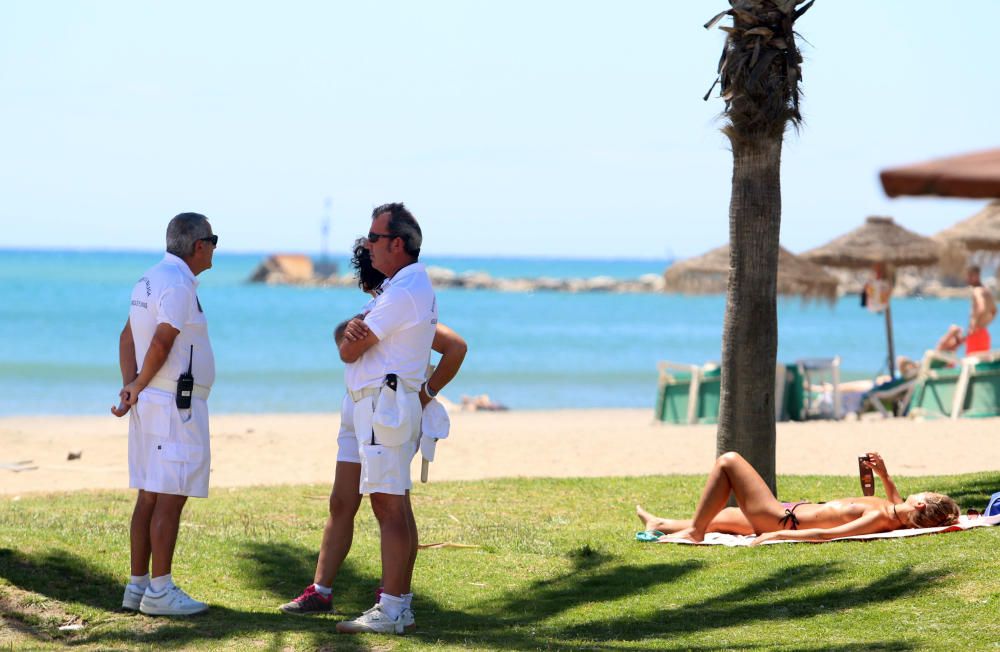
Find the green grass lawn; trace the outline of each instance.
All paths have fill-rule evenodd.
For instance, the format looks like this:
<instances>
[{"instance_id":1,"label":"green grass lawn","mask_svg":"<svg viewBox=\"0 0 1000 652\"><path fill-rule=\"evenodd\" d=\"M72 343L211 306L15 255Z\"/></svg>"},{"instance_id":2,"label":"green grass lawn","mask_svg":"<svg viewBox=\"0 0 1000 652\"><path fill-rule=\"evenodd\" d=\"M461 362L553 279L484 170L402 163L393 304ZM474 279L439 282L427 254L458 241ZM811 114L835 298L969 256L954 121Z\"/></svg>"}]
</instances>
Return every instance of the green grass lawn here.
<instances>
[{"instance_id":1,"label":"green grass lawn","mask_svg":"<svg viewBox=\"0 0 1000 652\"><path fill-rule=\"evenodd\" d=\"M337 636L335 623L370 606L379 574L377 530L366 501L362 506L353 551L335 585L336 615L303 618L283 615L276 608L310 583L327 506L327 486L216 490L210 499L190 502L183 521L174 570L175 580L195 597L212 603L210 613L187 619L154 618L117 612L128 567L127 524L134 496L127 492L81 492L0 500L0 649L183 649L276 650L355 649L560 649L827 650L996 649L1000 640L1000 527L898 540L736 548L643 544L632 540L640 525L632 510L637 501L660 515L681 517L691 514L704 478L698 476L566 480L511 480L418 485L413 500L424 543L447 541L481 547L425 550L418 557L415 580L417 632L405 637ZM1000 489L1000 472L946 477L898 479L902 494L930 488L951 494L964 507L982 507L990 493ZM779 479L782 498L819 500L858 493L856 478L786 476ZM83 630L61 633L59 625L82 622Z\"/></svg>"}]
</instances>

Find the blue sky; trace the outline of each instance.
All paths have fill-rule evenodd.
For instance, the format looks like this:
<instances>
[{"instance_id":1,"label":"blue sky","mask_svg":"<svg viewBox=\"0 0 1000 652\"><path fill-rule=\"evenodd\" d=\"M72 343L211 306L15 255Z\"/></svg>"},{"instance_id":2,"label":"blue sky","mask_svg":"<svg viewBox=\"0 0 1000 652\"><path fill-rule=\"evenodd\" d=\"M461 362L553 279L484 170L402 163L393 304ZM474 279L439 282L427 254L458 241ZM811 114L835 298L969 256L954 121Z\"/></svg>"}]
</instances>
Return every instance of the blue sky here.
<instances>
[{"instance_id":1,"label":"blue sky","mask_svg":"<svg viewBox=\"0 0 1000 652\"><path fill-rule=\"evenodd\" d=\"M160 249L167 218L191 209L208 214L228 251L318 251L326 197L332 204L331 248L344 249L367 228L370 208L385 201L405 200L421 221L429 254L654 258L695 255L726 242L731 156L719 129L722 100L701 101L713 78L724 34L701 28L726 2L443 1L400 2L131 2L7 2L0 5L0 247ZM886 214L927 235L973 213L982 202L885 198L876 179L880 167L995 146L1000 89L994 82L995 26L1000 20L1000 3L987 0L951 4L921 0L821 0L797 23L804 40L804 129L787 137L783 160L783 243L795 252L814 247L860 224L867 214Z\"/></svg>"}]
</instances>

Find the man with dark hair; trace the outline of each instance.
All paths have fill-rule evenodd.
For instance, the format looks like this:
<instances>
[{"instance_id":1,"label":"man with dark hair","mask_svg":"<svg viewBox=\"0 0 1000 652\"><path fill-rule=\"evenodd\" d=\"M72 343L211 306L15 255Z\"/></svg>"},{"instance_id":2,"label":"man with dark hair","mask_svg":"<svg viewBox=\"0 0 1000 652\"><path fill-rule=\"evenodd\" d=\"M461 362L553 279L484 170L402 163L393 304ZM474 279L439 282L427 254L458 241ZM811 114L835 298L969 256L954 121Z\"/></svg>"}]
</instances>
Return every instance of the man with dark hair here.
<instances>
[{"instance_id":1,"label":"man with dark hair","mask_svg":"<svg viewBox=\"0 0 1000 652\"><path fill-rule=\"evenodd\" d=\"M353 408L353 423L359 446L361 469L359 492L368 496L380 528L383 589L378 603L354 620L338 623L337 630L346 633L372 632L400 634L413 623L411 581L417 549L417 529L408 497L411 487L410 464L419 444L422 403L437 393L424 382L438 319L435 295L424 266L417 261L422 241L420 226L402 203L381 205L374 210L367 245L373 267L388 277L366 316L351 320L339 348L341 358L348 366L345 375Z\"/></svg>"},{"instance_id":2,"label":"man with dark hair","mask_svg":"<svg viewBox=\"0 0 1000 652\"><path fill-rule=\"evenodd\" d=\"M372 267L370 254L367 248L368 242L364 236L355 241L352 253L351 266L355 271L355 277L360 289L373 297L381 293L381 285L385 280L385 275Z\"/></svg>"},{"instance_id":3,"label":"man with dark hair","mask_svg":"<svg viewBox=\"0 0 1000 652\"><path fill-rule=\"evenodd\" d=\"M989 351L991 347L991 339L987 329L997 315L997 308L995 300L989 289L983 286L981 280L981 270L976 264L968 267L966 271L967 281L972 290L969 322L967 331L963 333L962 329L957 325L952 325L936 346L938 350L947 351L956 351L963 342L966 346L966 354L970 355L977 352Z\"/></svg>"},{"instance_id":4,"label":"man with dark hair","mask_svg":"<svg viewBox=\"0 0 1000 652\"><path fill-rule=\"evenodd\" d=\"M128 463L131 488L139 490L130 527L131 577L125 589L122 608L151 615L191 615L205 611L209 606L190 597L172 582L171 569L181 513L188 497L206 497L208 492L210 461L207 397L215 377L214 357L207 331L207 321L196 293L197 275L211 267L218 240L205 216L195 213L182 213L173 218L166 229L167 253L161 261L145 272L133 288L128 319L120 335L119 358L123 387L119 393L119 404L110 410L118 418L130 413Z\"/></svg>"},{"instance_id":5,"label":"man with dark hair","mask_svg":"<svg viewBox=\"0 0 1000 652\"><path fill-rule=\"evenodd\" d=\"M969 326L965 341L967 355L978 352L991 350L991 342L988 327L996 317L997 309L995 299L989 290L981 284L981 269L977 266L970 266L967 270L967 280L972 290Z\"/></svg>"},{"instance_id":6,"label":"man with dark hair","mask_svg":"<svg viewBox=\"0 0 1000 652\"><path fill-rule=\"evenodd\" d=\"M329 513L323 535L312 583L296 598L280 606L283 612L296 615L328 613L333 610L333 584L352 545L354 530L354 520L362 499L359 489L361 478L360 444L353 423L354 403L350 394L345 394L341 407L341 421L337 439L338 445L334 480L329 502ZM431 370L420 393L420 403L425 409L422 425L422 438L434 439L446 435L449 423L443 407L431 397L442 390L456 375L466 355L467 345L459 334L438 322L431 349L441 354L438 364ZM366 239L362 237L355 242L351 263L360 288L373 297L358 316L362 319L374 306L376 297L381 294L385 275L372 267ZM415 626L415 618L411 607L412 593L405 593L401 618L404 629ZM336 326L333 336L338 349L346 336L348 320ZM409 507L409 492L405 496Z\"/></svg>"},{"instance_id":7,"label":"man with dark hair","mask_svg":"<svg viewBox=\"0 0 1000 652\"><path fill-rule=\"evenodd\" d=\"M402 239L404 251L415 263L419 257L422 241L422 233L419 225L414 217L403 203L389 203L375 208L372 213L373 221L378 215L385 214L389 215L386 225L389 233L396 234L394 236Z\"/></svg>"}]
</instances>

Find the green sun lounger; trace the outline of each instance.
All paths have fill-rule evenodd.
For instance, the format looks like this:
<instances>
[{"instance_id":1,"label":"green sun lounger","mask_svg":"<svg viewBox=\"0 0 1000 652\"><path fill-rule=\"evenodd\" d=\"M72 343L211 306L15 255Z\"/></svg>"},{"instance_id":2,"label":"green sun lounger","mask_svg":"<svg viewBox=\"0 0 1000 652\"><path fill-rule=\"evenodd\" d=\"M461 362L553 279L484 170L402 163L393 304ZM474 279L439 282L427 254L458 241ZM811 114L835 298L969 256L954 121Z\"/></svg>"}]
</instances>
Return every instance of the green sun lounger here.
<instances>
[{"instance_id":1,"label":"green sun lounger","mask_svg":"<svg viewBox=\"0 0 1000 652\"><path fill-rule=\"evenodd\" d=\"M911 415L929 418L979 418L1000 416L1000 350L965 357L955 367L923 370L912 397L910 411Z\"/></svg>"},{"instance_id":2,"label":"green sun lounger","mask_svg":"<svg viewBox=\"0 0 1000 652\"><path fill-rule=\"evenodd\" d=\"M703 367L669 362L659 362L659 379L657 397L654 409L654 418L665 423L682 424L716 424L718 419L721 383L721 371L717 366L707 365Z\"/></svg>"},{"instance_id":3,"label":"green sun lounger","mask_svg":"<svg viewBox=\"0 0 1000 652\"><path fill-rule=\"evenodd\" d=\"M718 424L721 395L721 370L714 362L701 366L662 361L658 363L659 379L656 400L654 407L654 419L671 424ZM783 420L788 417L785 400L788 374L784 365L778 365L774 376L775 398L775 415L777 420Z\"/></svg>"},{"instance_id":4,"label":"green sun lounger","mask_svg":"<svg viewBox=\"0 0 1000 652\"><path fill-rule=\"evenodd\" d=\"M784 367L783 415L794 422L817 418L827 418L840 419L843 415L843 408L839 390L840 378L839 374L840 360L839 355L831 358L815 358L801 359ZM779 399L780 391L774 395Z\"/></svg>"}]
</instances>

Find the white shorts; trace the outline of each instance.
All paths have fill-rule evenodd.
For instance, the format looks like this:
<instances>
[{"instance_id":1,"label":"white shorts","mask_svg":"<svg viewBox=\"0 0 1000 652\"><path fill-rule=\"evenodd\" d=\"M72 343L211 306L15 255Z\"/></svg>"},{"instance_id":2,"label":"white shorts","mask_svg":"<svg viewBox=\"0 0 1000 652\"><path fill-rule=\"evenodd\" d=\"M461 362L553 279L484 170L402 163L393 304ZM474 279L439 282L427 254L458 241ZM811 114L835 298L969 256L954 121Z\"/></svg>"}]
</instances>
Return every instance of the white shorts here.
<instances>
[{"instance_id":1,"label":"white shorts","mask_svg":"<svg viewBox=\"0 0 1000 652\"><path fill-rule=\"evenodd\" d=\"M345 393L342 403L340 415L340 428L337 439L338 447L336 461L360 464L361 460L359 449L359 443L355 432L353 414L354 404L349 395Z\"/></svg>"},{"instance_id":2,"label":"white shorts","mask_svg":"<svg viewBox=\"0 0 1000 652\"><path fill-rule=\"evenodd\" d=\"M129 428L129 446L128 451L130 487L151 492L197 497L207 497L211 464L208 408L205 400L193 397L190 410L180 410L176 407L174 394L153 388L146 388L139 395L137 403L131 409Z\"/></svg>"},{"instance_id":3,"label":"white shorts","mask_svg":"<svg viewBox=\"0 0 1000 652\"><path fill-rule=\"evenodd\" d=\"M353 416L362 466L362 470L359 491L365 495L376 493L403 495L412 488L410 473L410 466L419 444L421 416L421 407L417 393L405 393L409 414L410 434L409 439L400 445L392 446L380 444L372 428L372 420L376 397L366 397L354 404Z\"/></svg>"}]
</instances>

